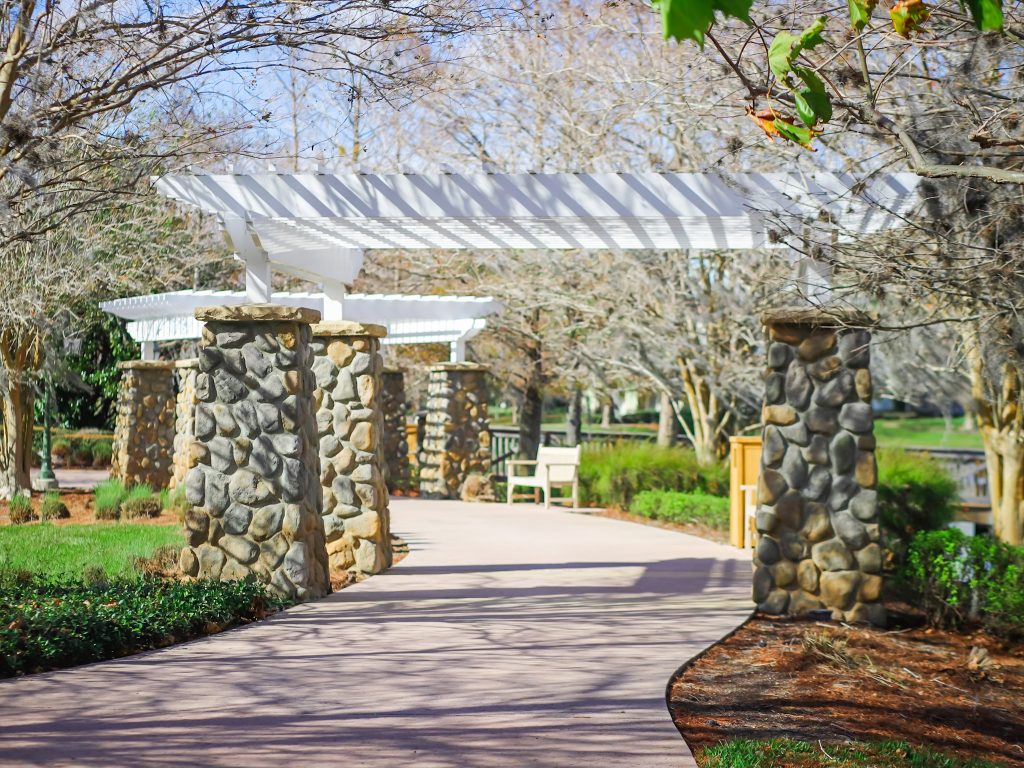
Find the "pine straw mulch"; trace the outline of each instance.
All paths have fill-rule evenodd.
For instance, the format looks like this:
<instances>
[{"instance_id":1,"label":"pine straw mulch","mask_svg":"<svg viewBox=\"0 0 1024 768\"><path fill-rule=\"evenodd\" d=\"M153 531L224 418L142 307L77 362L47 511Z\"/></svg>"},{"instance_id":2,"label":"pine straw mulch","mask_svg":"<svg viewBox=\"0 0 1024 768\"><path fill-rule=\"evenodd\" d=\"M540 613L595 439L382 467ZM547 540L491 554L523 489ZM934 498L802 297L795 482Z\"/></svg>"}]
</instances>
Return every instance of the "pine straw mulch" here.
<instances>
[{"instance_id":1,"label":"pine straw mulch","mask_svg":"<svg viewBox=\"0 0 1024 768\"><path fill-rule=\"evenodd\" d=\"M703 748L732 739L769 739L779 737L823 742L896 740L1009 766L1024 766L1024 644L995 638L982 633L966 634L931 629L909 610L892 612L889 630L801 618L770 618L758 615L685 667L669 686L669 706L676 724L699 761Z\"/></svg>"}]
</instances>

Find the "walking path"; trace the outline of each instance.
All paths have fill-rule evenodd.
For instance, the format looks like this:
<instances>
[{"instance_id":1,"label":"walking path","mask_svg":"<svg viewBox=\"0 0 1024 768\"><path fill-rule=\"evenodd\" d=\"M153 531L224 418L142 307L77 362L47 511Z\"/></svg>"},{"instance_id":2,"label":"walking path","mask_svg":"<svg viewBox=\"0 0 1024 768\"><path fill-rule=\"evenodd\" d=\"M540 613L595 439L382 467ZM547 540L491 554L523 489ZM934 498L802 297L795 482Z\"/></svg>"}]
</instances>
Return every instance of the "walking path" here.
<instances>
[{"instance_id":1,"label":"walking path","mask_svg":"<svg viewBox=\"0 0 1024 768\"><path fill-rule=\"evenodd\" d=\"M525 768L531 766L676 767L694 765L666 710L664 689L675 668L742 622L750 611L750 554L659 528L531 506L395 500L392 528L409 542L412 553L395 568L316 603L299 606L264 622L179 646L106 663L0 683L0 763L5 765L172 766L344 766L348 768Z\"/></svg>"}]
</instances>

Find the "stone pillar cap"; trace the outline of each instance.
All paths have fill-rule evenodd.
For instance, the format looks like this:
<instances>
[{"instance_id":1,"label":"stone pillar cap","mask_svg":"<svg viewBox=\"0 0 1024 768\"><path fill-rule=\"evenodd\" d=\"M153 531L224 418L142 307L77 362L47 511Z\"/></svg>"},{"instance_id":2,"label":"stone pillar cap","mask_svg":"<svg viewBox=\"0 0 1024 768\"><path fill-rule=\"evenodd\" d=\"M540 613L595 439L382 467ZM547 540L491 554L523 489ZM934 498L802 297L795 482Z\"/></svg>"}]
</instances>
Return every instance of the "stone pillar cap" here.
<instances>
[{"instance_id":1,"label":"stone pillar cap","mask_svg":"<svg viewBox=\"0 0 1024 768\"><path fill-rule=\"evenodd\" d=\"M312 332L314 336L370 336L383 339L387 334L387 328L381 325L371 324L343 320L341 321L329 321L319 322L312 325Z\"/></svg>"},{"instance_id":2,"label":"stone pillar cap","mask_svg":"<svg viewBox=\"0 0 1024 768\"><path fill-rule=\"evenodd\" d=\"M467 362L447 362L429 365L427 371L468 371L466 372L479 371L485 372L489 371L489 367L483 364Z\"/></svg>"},{"instance_id":3,"label":"stone pillar cap","mask_svg":"<svg viewBox=\"0 0 1024 768\"><path fill-rule=\"evenodd\" d=\"M239 322L262 321L295 322L311 324L319 322L322 314L317 310L303 307L271 304L258 304L250 304L228 305L199 307L195 309L194 316L199 321Z\"/></svg>"},{"instance_id":4,"label":"stone pillar cap","mask_svg":"<svg viewBox=\"0 0 1024 768\"><path fill-rule=\"evenodd\" d=\"M761 316L762 324L766 326L775 325L792 325L825 328L842 328L847 327L864 328L876 326L878 322L877 315L850 308L830 307L781 307L764 311Z\"/></svg>"},{"instance_id":5,"label":"stone pillar cap","mask_svg":"<svg viewBox=\"0 0 1024 768\"><path fill-rule=\"evenodd\" d=\"M175 366L174 361L154 360L130 360L128 361L122 361L117 363L117 367L122 370L172 370Z\"/></svg>"},{"instance_id":6,"label":"stone pillar cap","mask_svg":"<svg viewBox=\"0 0 1024 768\"><path fill-rule=\"evenodd\" d=\"M181 369L190 368L197 368L199 363L198 358L191 358L187 359L180 359L174 362L174 367Z\"/></svg>"}]
</instances>

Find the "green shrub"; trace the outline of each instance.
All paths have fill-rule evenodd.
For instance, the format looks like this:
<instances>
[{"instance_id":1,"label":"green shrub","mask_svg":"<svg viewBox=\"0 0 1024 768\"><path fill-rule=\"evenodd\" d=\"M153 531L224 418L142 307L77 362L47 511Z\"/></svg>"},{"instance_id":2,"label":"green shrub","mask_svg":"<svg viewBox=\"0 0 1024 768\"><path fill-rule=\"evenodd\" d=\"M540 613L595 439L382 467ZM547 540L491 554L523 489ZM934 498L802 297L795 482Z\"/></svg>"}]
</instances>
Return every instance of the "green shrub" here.
<instances>
[{"instance_id":1,"label":"green shrub","mask_svg":"<svg viewBox=\"0 0 1024 768\"><path fill-rule=\"evenodd\" d=\"M59 492L55 491L47 491L43 497L40 508L40 520L47 521L58 519L66 519L70 517L70 513L67 507L61 499Z\"/></svg>"},{"instance_id":2,"label":"green shrub","mask_svg":"<svg viewBox=\"0 0 1024 768\"><path fill-rule=\"evenodd\" d=\"M72 446L70 441L64 438L59 438L52 441L51 446L51 455L61 460L62 463L66 464L72 452Z\"/></svg>"},{"instance_id":3,"label":"green shrub","mask_svg":"<svg viewBox=\"0 0 1024 768\"><path fill-rule=\"evenodd\" d=\"M72 463L77 466L87 467L92 465L93 461L93 449L91 443L83 441L76 441L72 451Z\"/></svg>"},{"instance_id":4,"label":"green shrub","mask_svg":"<svg viewBox=\"0 0 1024 768\"><path fill-rule=\"evenodd\" d=\"M128 489L120 505L121 518L126 519L134 519L144 517L158 517L162 510L160 499L151 487L143 484Z\"/></svg>"},{"instance_id":5,"label":"green shrub","mask_svg":"<svg viewBox=\"0 0 1024 768\"><path fill-rule=\"evenodd\" d=\"M92 447L92 466L95 468L105 468L110 466L112 457L112 443L108 440L98 440L93 442Z\"/></svg>"},{"instance_id":6,"label":"green shrub","mask_svg":"<svg viewBox=\"0 0 1024 768\"><path fill-rule=\"evenodd\" d=\"M122 482L116 479L111 479L96 486L94 493L95 516L99 520L116 520L120 518L120 506L125 497L127 492Z\"/></svg>"},{"instance_id":7,"label":"green shrub","mask_svg":"<svg viewBox=\"0 0 1024 768\"><path fill-rule=\"evenodd\" d=\"M135 579L95 579L88 584L81 582L6 578L0 585L0 626L7 628L0 633L0 676L7 677L113 658L215 632L234 624L253 621L284 605L281 600L268 596L263 585L252 579L240 581L180 581L143 576Z\"/></svg>"},{"instance_id":8,"label":"green shrub","mask_svg":"<svg viewBox=\"0 0 1024 768\"><path fill-rule=\"evenodd\" d=\"M977 624L1000 634L1024 635L1024 547L1014 547L987 536L967 536L957 529L947 529L939 531L924 531L915 535L910 544L901 574L904 581L920 597L920 603L934 624L956 628Z\"/></svg>"},{"instance_id":9,"label":"green shrub","mask_svg":"<svg viewBox=\"0 0 1024 768\"><path fill-rule=\"evenodd\" d=\"M917 532L943 529L953 518L957 510L958 485L941 464L925 454L909 452L897 449L878 450L878 483L877 487L879 520L890 539L895 538L896 549L903 551Z\"/></svg>"},{"instance_id":10,"label":"green shrub","mask_svg":"<svg viewBox=\"0 0 1024 768\"><path fill-rule=\"evenodd\" d=\"M657 491L641 491L634 498L630 507L631 512L647 517L677 523L691 523L702 524L720 531L728 531L730 519L730 499L699 492Z\"/></svg>"},{"instance_id":11,"label":"green shrub","mask_svg":"<svg viewBox=\"0 0 1024 768\"><path fill-rule=\"evenodd\" d=\"M32 507L31 500L29 496L22 494L15 494L8 503L9 514L12 524L19 525L27 523L37 519L36 514Z\"/></svg>"},{"instance_id":12,"label":"green shrub","mask_svg":"<svg viewBox=\"0 0 1024 768\"><path fill-rule=\"evenodd\" d=\"M680 447L661 447L648 442L621 441L613 445L596 448L584 447L581 460L580 483L582 498L591 504L628 508L634 496L644 490L700 491L717 496L727 496L729 489L729 467L723 462L701 467L692 449Z\"/></svg>"}]
</instances>

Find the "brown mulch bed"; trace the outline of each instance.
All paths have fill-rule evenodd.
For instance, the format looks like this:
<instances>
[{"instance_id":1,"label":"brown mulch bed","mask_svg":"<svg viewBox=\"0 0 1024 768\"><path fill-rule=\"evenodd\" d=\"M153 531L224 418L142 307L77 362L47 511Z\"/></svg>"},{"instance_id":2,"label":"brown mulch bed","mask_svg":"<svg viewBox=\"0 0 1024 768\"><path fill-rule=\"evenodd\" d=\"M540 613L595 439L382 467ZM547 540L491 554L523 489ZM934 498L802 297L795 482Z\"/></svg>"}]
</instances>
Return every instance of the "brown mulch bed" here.
<instances>
[{"instance_id":1,"label":"brown mulch bed","mask_svg":"<svg viewBox=\"0 0 1024 768\"><path fill-rule=\"evenodd\" d=\"M966 757L980 758L1009 766L1024 766L1024 645L981 634L961 634L927 628L919 618L904 612L886 630L808 619L780 619L757 616L686 667L670 686L669 703L674 720L700 763L703 748L731 739L768 739L779 737L825 742L901 740ZM988 662L974 663L969 660L973 647L987 650Z\"/></svg>"},{"instance_id":2,"label":"brown mulch bed","mask_svg":"<svg viewBox=\"0 0 1024 768\"><path fill-rule=\"evenodd\" d=\"M694 523L686 524L680 524L656 520L620 510L615 508L601 509L586 510L586 513L609 518L642 524L654 527L685 533L703 538L719 543L725 544L729 543L729 536L728 531L723 531L703 525Z\"/></svg>"},{"instance_id":3,"label":"brown mulch bed","mask_svg":"<svg viewBox=\"0 0 1024 768\"><path fill-rule=\"evenodd\" d=\"M52 521L55 525L78 524L90 524L104 521L96 521L93 503L94 497L93 492L73 491L60 491L60 499L67 506L71 517ZM131 519L131 523L160 525L175 524L180 522L175 513L164 510L158 517ZM0 504L0 525L9 525L10 521L7 502L3 500ZM31 499L33 507L38 513L42 500L42 494L33 493ZM26 524L37 524L36 522Z\"/></svg>"}]
</instances>

